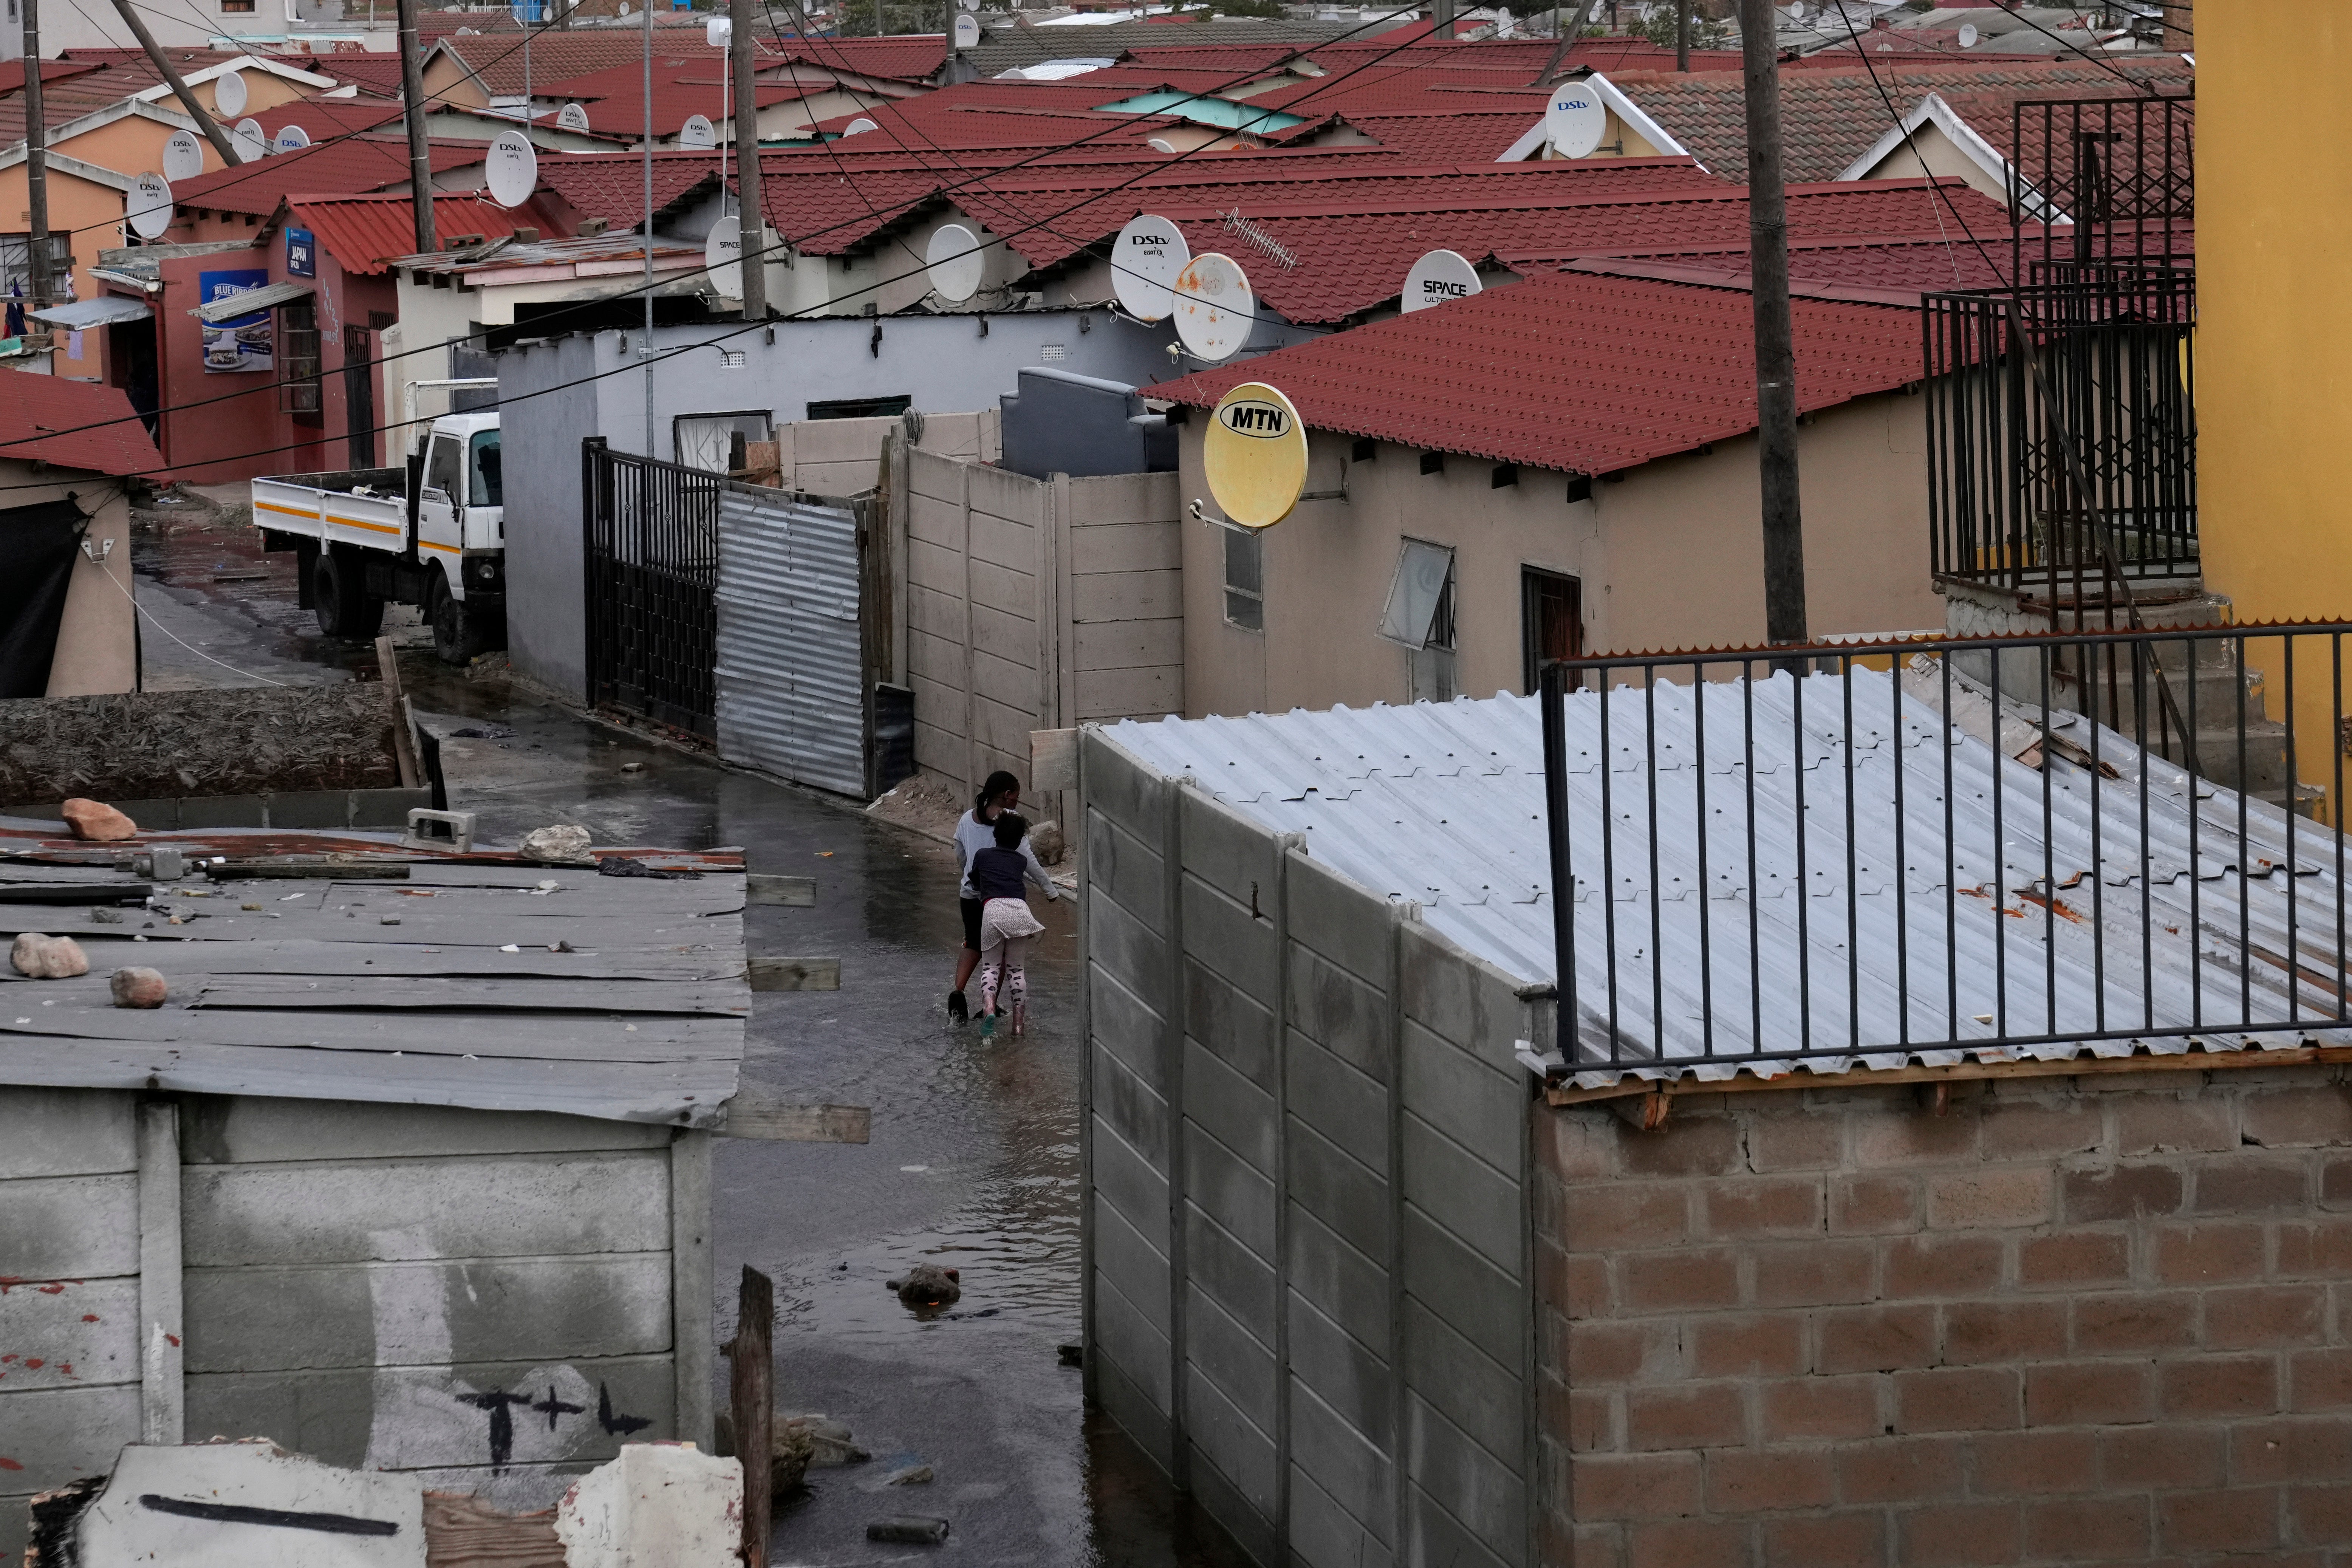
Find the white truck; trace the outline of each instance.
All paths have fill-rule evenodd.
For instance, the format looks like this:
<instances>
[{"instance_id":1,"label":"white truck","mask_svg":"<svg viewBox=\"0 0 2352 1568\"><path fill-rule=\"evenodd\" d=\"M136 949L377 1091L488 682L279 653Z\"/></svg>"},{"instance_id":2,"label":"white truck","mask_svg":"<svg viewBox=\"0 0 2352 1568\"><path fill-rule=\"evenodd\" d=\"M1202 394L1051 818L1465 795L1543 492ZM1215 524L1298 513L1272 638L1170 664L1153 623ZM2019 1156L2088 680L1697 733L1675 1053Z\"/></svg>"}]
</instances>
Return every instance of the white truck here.
<instances>
[{"instance_id":1,"label":"white truck","mask_svg":"<svg viewBox=\"0 0 2352 1568\"><path fill-rule=\"evenodd\" d=\"M448 415L434 420L406 467L257 478L251 487L255 525L263 531L265 550L297 552L302 607L313 609L321 631L330 637L365 638L377 635L387 601L420 605L444 661L461 664L504 641L505 585L499 416L492 411Z\"/></svg>"}]
</instances>

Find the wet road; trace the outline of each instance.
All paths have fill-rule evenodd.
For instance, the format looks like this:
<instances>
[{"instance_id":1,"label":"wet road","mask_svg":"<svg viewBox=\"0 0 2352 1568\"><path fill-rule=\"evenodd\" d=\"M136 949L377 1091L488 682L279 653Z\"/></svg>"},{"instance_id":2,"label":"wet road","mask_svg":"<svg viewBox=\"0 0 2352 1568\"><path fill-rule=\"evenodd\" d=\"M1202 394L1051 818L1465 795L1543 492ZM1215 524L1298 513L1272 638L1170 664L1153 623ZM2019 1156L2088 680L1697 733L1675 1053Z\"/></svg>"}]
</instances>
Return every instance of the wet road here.
<instances>
[{"instance_id":1,"label":"wet road","mask_svg":"<svg viewBox=\"0 0 2352 1568\"><path fill-rule=\"evenodd\" d=\"M719 1140L714 1167L719 1340L730 1332L735 1283L745 1263L770 1274L777 1289L776 1382L782 1408L832 1415L875 1457L869 1464L812 1470L805 1493L780 1501L772 1561L782 1564L865 1564L933 1559L971 1564L1236 1568L1244 1562L1195 1511L1175 1500L1126 1439L1087 1420L1076 1370L1059 1365L1056 1345L1078 1338L1076 973L1072 905L1047 905L1030 962L1031 1035L991 1041L949 1023L943 1006L957 932L953 858L947 847L870 819L852 805L736 773L440 667L419 634L407 633L402 671L419 706L460 718L478 735L443 742L452 805L479 812L481 835L502 843L552 821L582 822L599 841L742 847L752 870L814 877L816 907L748 910L751 952L840 959L842 990L755 997L744 1074L796 1100L870 1106L874 1141L861 1147ZM151 670L187 685L242 682L220 664L276 680L350 679L373 655L323 639L294 604L290 557L253 552L249 533L178 518L135 535L142 601L192 648L146 630ZM928 1322L903 1308L883 1282L922 1259L961 1270L962 1301ZM946 1546L912 1549L867 1543L866 1523L888 1513L932 1514L952 1521ZM881 1476L919 1460L935 1471L929 1484L884 1488Z\"/></svg>"}]
</instances>

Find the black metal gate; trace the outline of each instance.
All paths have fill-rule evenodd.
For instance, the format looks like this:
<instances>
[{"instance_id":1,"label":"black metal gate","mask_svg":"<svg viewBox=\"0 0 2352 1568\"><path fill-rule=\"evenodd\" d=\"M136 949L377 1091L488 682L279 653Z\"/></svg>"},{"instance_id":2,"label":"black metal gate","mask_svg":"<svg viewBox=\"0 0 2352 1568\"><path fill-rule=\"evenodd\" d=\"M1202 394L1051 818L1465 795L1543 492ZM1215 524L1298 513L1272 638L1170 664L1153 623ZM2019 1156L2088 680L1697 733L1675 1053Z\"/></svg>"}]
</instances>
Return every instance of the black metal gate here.
<instances>
[{"instance_id":1,"label":"black metal gate","mask_svg":"<svg viewBox=\"0 0 2352 1568\"><path fill-rule=\"evenodd\" d=\"M586 648L591 702L615 705L710 739L716 736L716 588L719 556L719 503L723 476L609 449L601 437L583 442L583 473Z\"/></svg>"}]
</instances>

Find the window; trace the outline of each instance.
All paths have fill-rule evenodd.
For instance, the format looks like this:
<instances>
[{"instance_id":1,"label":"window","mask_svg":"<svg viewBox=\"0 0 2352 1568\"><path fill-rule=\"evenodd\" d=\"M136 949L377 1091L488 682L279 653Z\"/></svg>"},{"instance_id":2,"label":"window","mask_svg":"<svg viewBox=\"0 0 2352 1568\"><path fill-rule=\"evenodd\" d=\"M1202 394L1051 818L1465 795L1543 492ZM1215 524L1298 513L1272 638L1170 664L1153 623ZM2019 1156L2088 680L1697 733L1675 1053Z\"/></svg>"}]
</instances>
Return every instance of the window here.
<instances>
[{"instance_id":1,"label":"window","mask_svg":"<svg viewBox=\"0 0 2352 1568\"><path fill-rule=\"evenodd\" d=\"M1524 691L1531 696L1537 691L1542 670L1547 665L1581 656L1580 589L1579 579L1534 568L1522 569L1523 596Z\"/></svg>"},{"instance_id":2,"label":"window","mask_svg":"<svg viewBox=\"0 0 2352 1568\"><path fill-rule=\"evenodd\" d=\"M888 396L812 401L807 405L807 417L812 420L893 416L906 413L911 405L911 395L897 395Z\"/></svg>"},{"instance_id":3,"label":"window","mask_svg":"<svg viewBox=\"0 0 2352 1568\"><path fill-rule=\"evenodd\" d=\"M425 469L425 486L427 490L437 491L453 503L461 500L460 444L451 436L436 436L433 439Z\"/></svg>"},{"instance_id":4,"label":"window","mask_svg":"<svg viewBox=\"0 0 2352 1568\"><path fill-rule=\"evenodd\" d=\"M30 261L32 254L29 233L0 234L0 294L28 300L31 294ZM53 292L62 295L72 259L69 235L52 232L50 238L51 281Z\"/></svg>"},{"instance_id":5,"label":"window","mask_svg":"<svg viewBox=\"0 0 2352 1568\"><path fill-rule=\"evenodd\" d=\"M220 12L226 15L239 15L253 14L256 9L256 0L220 0Z\"/></svg>"},{"instance_id":6,"label":"window","mask_svg":"<svg viewBox=\"0 0 2352 1568\"><path fill-rule=\"evenodd\" d=\"M1378 636L1411 649L1409 660L1410 700L1448 701L1454 694L1455 624L1452 549L1406 538Z\"/></svg>"},{"instance_id":7,"label":"window","mask_svg":"<svg viewBox=\"0 0 2352 1568\"><path fill-rule=\"evenodd\" d=\"M319 424L322 418L321 353L315 303L306 300L279 307L278 353L279 409L294 416L299 424Z\"/></svg>"},{"instance_id":8,"label":"window","mask_svg":"<svg viewBox=\"0 0 2352 1568\"><path fill-rule=\"evenodd\" d=\"M748 468L746 447L773 440L772 416L765 410L736 413L703 414L678 416L674 422L675 461L684 466L724 475L740 472Z\"/></svg>"},{"instance_id":9,"label":"window","mask_svg":"<svg viewBox=\"0 0 2352 1568\"><path fill-rule=\"evenodd\" d=\"M1257 531L1231 527L1223 528L1224 583L1224 618L1226 623L1247 630L1263 631L1263 535Z\"/></svg>"},{"instance_id":10,"label":"window","mask_svg":"<svg viewBox=\"0 0 2352 1568\"><path fill-rule=\"evenodd\" d=\"M469 504L479 507L502 507L502 458L499 432L495 429L475 433L469 443L468 468Z\"/></svg>"}]
</instances>

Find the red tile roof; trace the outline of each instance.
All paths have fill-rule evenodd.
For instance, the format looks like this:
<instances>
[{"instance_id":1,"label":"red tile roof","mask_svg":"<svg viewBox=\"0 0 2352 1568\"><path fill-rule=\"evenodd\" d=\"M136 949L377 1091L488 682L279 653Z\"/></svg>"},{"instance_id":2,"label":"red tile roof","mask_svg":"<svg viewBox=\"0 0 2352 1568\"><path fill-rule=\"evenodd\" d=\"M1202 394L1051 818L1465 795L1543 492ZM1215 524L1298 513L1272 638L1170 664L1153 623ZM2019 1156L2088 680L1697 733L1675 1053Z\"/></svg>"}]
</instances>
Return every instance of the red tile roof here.
<instances>
[{"instance_id":1,"label":"red tile roof","mask_svg":"<svg viewBox=\"0 0 2352 1568\"><path fill-rule=\"evenodd\" d=\"M339 84L357 84L362 91L396 98L404 87L402 63L398 53L366 53L346 52L329 55L273 55L268 58L292 68L333 78Z\"/></svg>"},{"instance_id":2,"label":"red tile roof","mask_svg":"<svg viewBox=\"0 0 2352 1568\"><path fill-rule=\"evenodd\" d=\"M782 59L804 61L829 68L874 79L909 82L927 82L936 78L945 64L946 38L942 34L869 37L824 38L761 39L767 53Z\"/></svg>"},{"instance_id":3,"label":"red tile roof","mask_svg":"<svg viewBox=\"0 0 2352 1568\"><path fill-rule=\"evenodd\" d=\"M404 195L363 195L331 196L289 196L285 203L285 223L311 230L320 246L349 273L377 276L388 270L388 261L415 253L415 216L411 201ZM534 200L517 209L503 209L485 197L443 196L435 200L436 230L445 247L455 237L478 235L488 241L510 235L521 227L535 227L541 239L567 236L553 210Z\"/></svg>"},{"instance_id":4,"label":"red tile roof","mask_svg":"<svg viewBox=\"0 0 2352 1568\"><path fill-rule=\"evenodd\" d=\"M675 136L688 118L699 113L719 126L732 106L725 57L713 53L676 63L667 58L654 61L653 128L656 137ZM604 135L642 136L646 121L643 60L544 85L533 79L536 98L581 100L592 131ZM757 100L762 107L801 97L800 88L782 83L759 83Z\"/></svg>"},{"instance_id":5,"label":"red tile roof","mask_svg":"<svg viewBox=\"0 0 2352 1568\"><path fill-rule=\"evenodd\" d=\"M352 137L316 144L296 153L269 156L255 163L215 171L173 186L174 201L179 208L268 216L289 190L322 195L364 193L410 178L406 141L380 137ZM487 152L485 143L436 140L428 147L436 173L481 163Z\"/></svg>"},{"instance_id":6,"label":"red tile roof","mask_svg":"<svg viewBox=\"0 0 2352 1568\"><path fill-rule=\"evenodd\" d=\"M1349 113L1320 124L1309 134L1318 144L1342 144L1337 140L1350 129L1414 159L1440 163L1491 162L1501 155L1541 118L1540 110L1512 109L1416 114Z\"/></svg>"},{"instance_id":7,"label":"red tile roof","mask_svg":"<svg viewBox=\"0 0 2352 1568\"><path fill-rule=\"evenodd\" d=\"M1781 76L1780 99L1788 179L1794 181L1833 180L1894 127L1886 104L1891 100L1898 115L1906 114L1930 91L1937 92L1975 131L2005 154L2011 137L2011 106L2021 98L2131 97L2136 90L2098 63L2011 59L1996 62L1876 68L1876 76L1853 67L1793 71ZM1712 171L1738 182L1748 177L1744 84L1739 73L1721 72L1610 74L1608 79ZM2187 88L2190 68L2173 56L2147 60L2118 60L2113 64L2136 80L2171 93Z\"/></svg>"},{"instance_id":8,"label":"red tile roof","mask_svg":"<svg viewBox=\"0 0 2352 1568\"><path fill-rule=\"evenodd\" d=\"M645 167L639 153L550 153L540 158L539 187L558 196L581 220L601 218L615 228L631 228L644 221ZM658 216L705 182L717 180L717 162L713 153L656 151L652 159L654 206Z\"/></svg>"},{"instance_id":9,"label":"red tile roof","mask_svg":"<svg viewBox=\"0 0 2352 1568\"><path fill-rule=\"evenodd\" d=\"M1149 395L1206 407L1235 384L1261 380L1284 391L1310 427L1497 461L1585 474L1612 473L1752 430L1757 420L1751 299L1745 291L1563 271L1150 387ZM1887 306L1793 300L1799 409L1807 413L1919 379L1924 370L1917 313Z\"/></svg>"},{"instance_id":10,"label":"red tile roof","mask_svg":"<svg viewBox=\"0 0 2352 1568\"><path fill-rule=\"evenodd\" d=\"M0 458L45 462L57 467L124 477L160 468L163 462L123 390L94 383L20 372L0 374Z\"/></svg>"},{"instance_id":11,"label":"red tile roof","mask_svg":"<svg viewBox=\"0 0 2352 1568\"><path fill-rule=\"evenodd\" d=\"M40 72L40 79L44 86L66 78L83 74L101 68L101 62L61 59L45 60ZM0 95L22 90L26 80L22 58L0 62Z\"/></svg>"},{"instance_id":12,"label":"red tile roof","mask_svg":"<svg viewBox=\"0 0 2352 1568\"><path fill-rule=\"evenodd\" d=\"M642 64L645 40L639 29L599 28L593 30L534 32L530 38L529 69L533 92L544 93L569 80L619 67ZM526 66L519 33L444 37L435 47L457 57L493 95L521 94ZM656 72L723 61L727 53L708 47L699 16L691 31L679 27L672 37L656 31L654 61Z\"/></svg>"}]
</instances>

